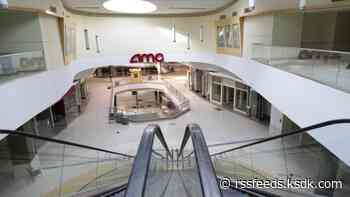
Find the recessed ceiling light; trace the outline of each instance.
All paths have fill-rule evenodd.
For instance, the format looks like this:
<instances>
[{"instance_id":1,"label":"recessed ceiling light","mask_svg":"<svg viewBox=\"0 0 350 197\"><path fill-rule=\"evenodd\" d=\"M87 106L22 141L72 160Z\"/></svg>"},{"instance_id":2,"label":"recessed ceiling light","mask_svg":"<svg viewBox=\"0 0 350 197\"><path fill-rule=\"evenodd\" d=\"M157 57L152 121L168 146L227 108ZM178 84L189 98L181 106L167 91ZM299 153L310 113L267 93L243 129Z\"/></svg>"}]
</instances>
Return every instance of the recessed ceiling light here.
<instances>
[{"instance_id":1,"label":"recessed ceiling light","mask_svg":"<svg viewBox=\"0 0 350 197\"><path fill-rule=\"evenodd\" d=\"M148 13L153 12L158 9L157 8L153 3L147 1L141 0L109 0L105 2L104 1L103 6L104 8L111 11L125 13Z\"/></svg>"}]
</instances>

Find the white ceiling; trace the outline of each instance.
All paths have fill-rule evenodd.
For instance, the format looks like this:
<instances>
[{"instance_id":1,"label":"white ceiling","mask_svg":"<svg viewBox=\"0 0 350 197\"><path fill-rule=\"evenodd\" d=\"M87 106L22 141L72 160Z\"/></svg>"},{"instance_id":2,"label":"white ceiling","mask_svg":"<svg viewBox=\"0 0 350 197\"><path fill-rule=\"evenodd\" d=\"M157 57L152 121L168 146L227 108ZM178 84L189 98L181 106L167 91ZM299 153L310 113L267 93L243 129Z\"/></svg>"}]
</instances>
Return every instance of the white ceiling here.
<instances>
[{"instance_id":1,"label":"white ceiling","mask_svg":"<svg viewBox=\"0 0 350 197\"><path fill-rule=\"evenodd\" d=\"M158 9L154 12L149 14L192 14L205 12L212 11L216 10L236 1L237 0L148 0L156 5ZM74 10L87 12L98 13L113 13L103 8L102 4L106 0L62 0L65 6Z\"/></svg>"}]
</instances>

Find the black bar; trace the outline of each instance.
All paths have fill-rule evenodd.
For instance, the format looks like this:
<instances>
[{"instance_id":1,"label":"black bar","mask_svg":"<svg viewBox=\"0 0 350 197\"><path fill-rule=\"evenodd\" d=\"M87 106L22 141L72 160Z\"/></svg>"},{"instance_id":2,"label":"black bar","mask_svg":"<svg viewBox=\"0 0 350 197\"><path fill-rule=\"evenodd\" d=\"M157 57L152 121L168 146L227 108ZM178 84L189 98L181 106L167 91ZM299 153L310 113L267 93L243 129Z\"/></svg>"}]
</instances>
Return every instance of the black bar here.
<instances>
[{"instance_id":1,"label":"black bar","mask_svg":"<svg viewBox=\"0 0 350 197\"><path fill-rule=\"evenodd\" d=\"M336 120L327 121L325 122L316 124L303 128L300 129L296 131L285 134L278 135L255 142L246 144L241 146L223 151L216 153L215 153L210 156L216 156L225 153L237 150L248 147L252 146L266 142L281 138L297 134L306 132L312 130L328 126L338 124L343 124L350 123L350 119L338 119Z\"/></svg>"}]
</instances>

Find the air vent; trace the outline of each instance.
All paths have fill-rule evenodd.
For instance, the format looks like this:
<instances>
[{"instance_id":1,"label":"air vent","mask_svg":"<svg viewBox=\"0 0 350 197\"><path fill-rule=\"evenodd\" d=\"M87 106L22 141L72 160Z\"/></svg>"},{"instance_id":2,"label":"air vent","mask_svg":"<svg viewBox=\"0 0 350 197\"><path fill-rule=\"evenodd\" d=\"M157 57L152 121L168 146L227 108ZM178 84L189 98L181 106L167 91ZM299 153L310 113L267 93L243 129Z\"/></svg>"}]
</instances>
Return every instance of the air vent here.
<instances>
[{"instance_id":1,"label":"air vent","mask_svg":"<svg viewBox=\"0 0 350 197\"><path fill-rule=\"evenodd\" d=\"M237 16L237 12L232 12L232 16Z\"/></svg>"}]
</instances>

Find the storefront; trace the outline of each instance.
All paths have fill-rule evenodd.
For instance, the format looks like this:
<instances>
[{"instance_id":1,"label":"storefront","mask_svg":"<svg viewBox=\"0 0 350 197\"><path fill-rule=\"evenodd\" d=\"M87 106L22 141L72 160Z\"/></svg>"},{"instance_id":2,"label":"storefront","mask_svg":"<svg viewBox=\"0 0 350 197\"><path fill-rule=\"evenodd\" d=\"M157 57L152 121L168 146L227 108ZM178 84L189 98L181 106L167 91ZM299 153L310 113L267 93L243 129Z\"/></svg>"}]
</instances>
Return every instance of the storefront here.
<instances>
[{"instance_id":1,"label":"storefront","mask_svg":"<svg viewBox=\"0 0 350 197\"><path fill-rule=\"evenodd\" d=\"M220 73L212 73L208 73L210 78L209 81L211 82L210 89L210 100L211 102L222 106L228 109L228 110L232 110L241 113L245 115L249 115L250 108L249 103L249 97L250 87L246 85L240 80L233 77L224 75Z\"/></svg>"},{"instance_id":2,"label":"storefront","mask_svg":"<svg viewBox=\"0 0 350 197\"><path fill-rule=\"evenodd\" d=\"M158 71L156 65L152 64L138 64L138 66L112 66L97 68L94 73L95 77L100 78L120 77L127 77L131 76L132 72L131 74L130 69L140 69L142 76L157 75L158 73Z\"/></svg>"},{"instance_id":3,"label":"storefront","mask_svg":"<svg viewBox=\"0 0 350 197\"><path fill-rule=\"evenodd\" d=\"M250 91L250 96L251 110L250 112L251 118L266 125L268 125L270 124L271 114L271 103L270 103L261 95L257 92L253 90Z\"/></svg>"},{"instance_id":4,"label":"storefront","mask_svg":"<svg viewBox=\"0 0 350 197\"><path fill-rule=\"evenodd\" d=\"M190 89L198 94L204 98L210 99L209 85L209 75L210 71L208 70L203 70L191 68L188 72L188 84Z\"/></svg>"}]
</instances>

